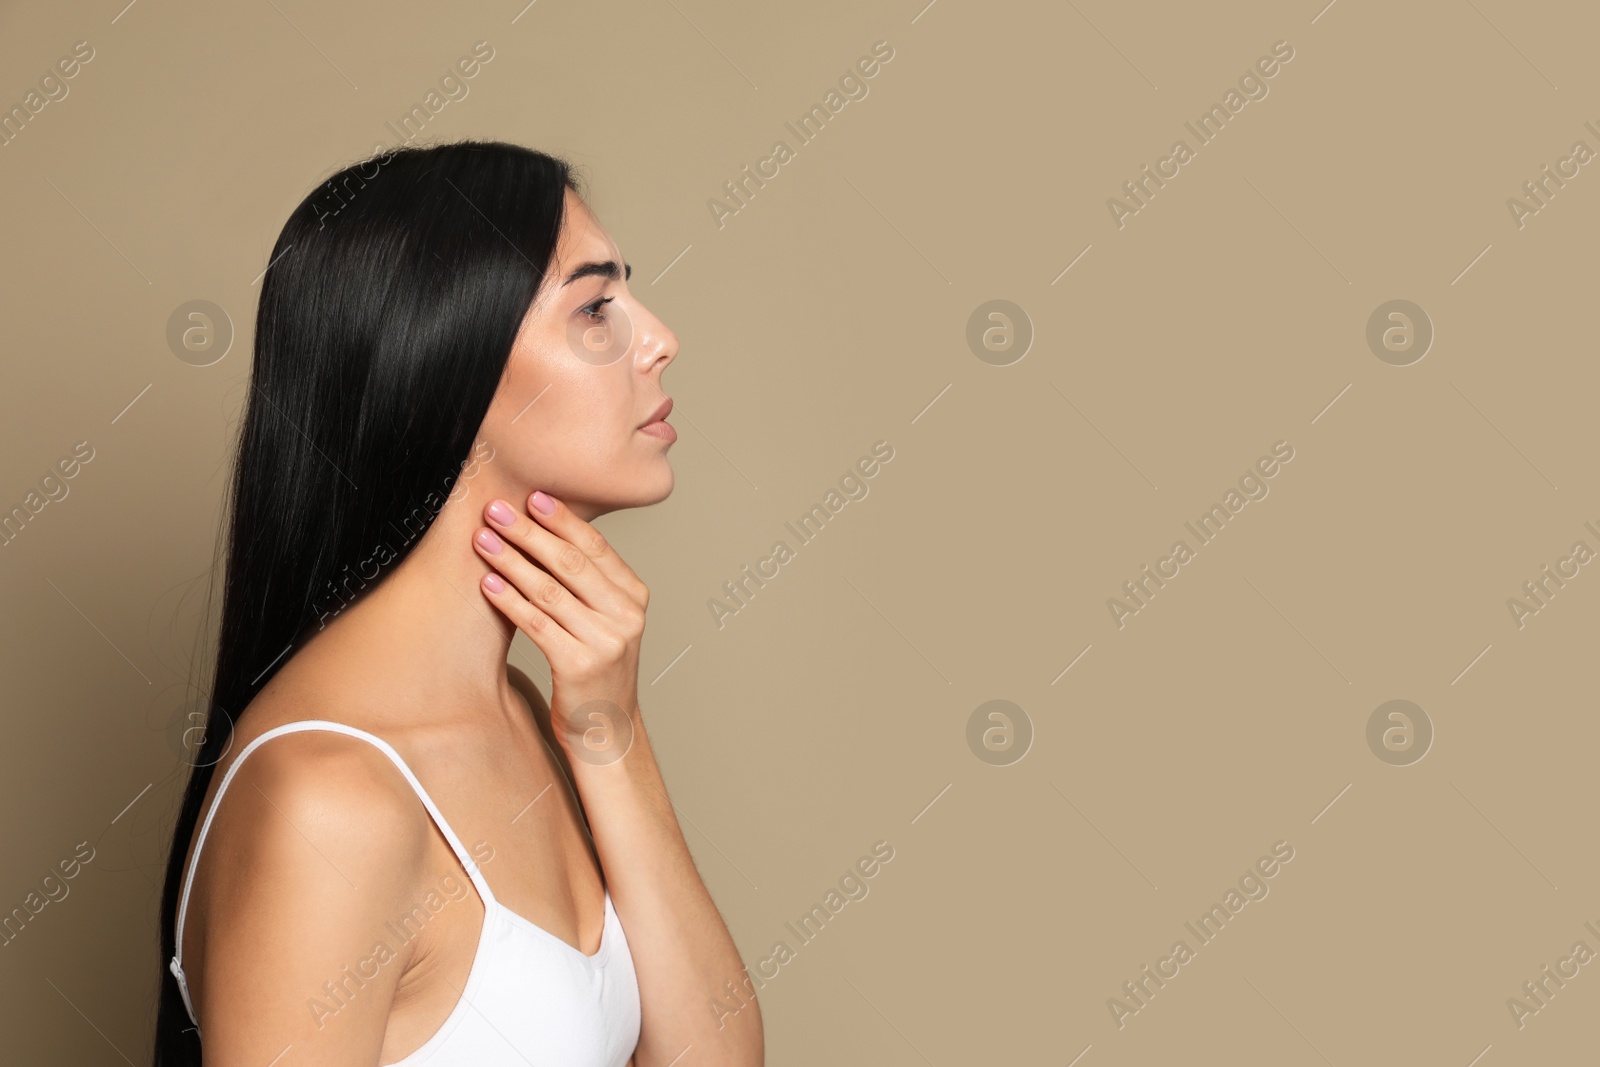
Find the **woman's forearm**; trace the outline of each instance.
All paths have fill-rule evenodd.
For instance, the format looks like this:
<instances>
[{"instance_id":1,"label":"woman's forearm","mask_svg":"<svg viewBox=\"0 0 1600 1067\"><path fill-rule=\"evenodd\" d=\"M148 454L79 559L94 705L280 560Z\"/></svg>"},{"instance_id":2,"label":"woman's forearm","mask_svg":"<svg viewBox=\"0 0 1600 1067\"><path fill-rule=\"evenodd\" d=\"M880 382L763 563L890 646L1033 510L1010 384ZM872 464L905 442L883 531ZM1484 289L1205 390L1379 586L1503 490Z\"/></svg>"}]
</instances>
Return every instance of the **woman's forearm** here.
<instances>
[{"instance_id":1,"label":"woman's forearm","mask_svg":"<svg viewBox=\"0 0 1600 1067\"><path fill-rule=\"evenodd\" d=\"M629 718L632 736L623 756L611 762L592 761L574 753L569 763L615 906L625 928L639 984L643 1014L635 1067L665 1067L673 1063L728 1067L759 1067L764 1061L763 1025L753 992L743 983L744 966L735 944L696 868L677 819L637 708ZM730 981L738 992L737 999L726 988Z\"/></svg>"}]
</instances>

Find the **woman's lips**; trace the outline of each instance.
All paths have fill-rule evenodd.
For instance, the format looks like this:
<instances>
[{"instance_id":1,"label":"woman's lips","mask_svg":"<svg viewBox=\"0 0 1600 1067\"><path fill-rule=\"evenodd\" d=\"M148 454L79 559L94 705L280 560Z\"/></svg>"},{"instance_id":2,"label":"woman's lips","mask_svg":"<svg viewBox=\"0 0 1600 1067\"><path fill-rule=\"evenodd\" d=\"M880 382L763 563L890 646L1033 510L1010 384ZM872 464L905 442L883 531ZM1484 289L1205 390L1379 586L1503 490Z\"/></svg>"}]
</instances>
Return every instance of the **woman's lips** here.
<instances>
[{"instance_id":1,"label":"woman's lips","mask_svg":"<svg viewBox=\"0 0 1600 1067\"><path fill-rule=\"evenodd\" d=\"M677 432L670 424L663 420L656 420L639 428L639 432L662 438L670 443L677 440Z\"/></svg>"},{"instance_id":2,"label":"woman's lips","mask_svg":"<svg viewBox=\"0 0 1600 1067\"><path fill-rule=\"evenodd\" d=\"M673 407L673 401L671 397L667 397L657 408L653 413L651 420L639 427L640 431L663 439L669 442L675 441L677 437L676 429L664 421L671 412Z\"/></svg>"}]
</instances>

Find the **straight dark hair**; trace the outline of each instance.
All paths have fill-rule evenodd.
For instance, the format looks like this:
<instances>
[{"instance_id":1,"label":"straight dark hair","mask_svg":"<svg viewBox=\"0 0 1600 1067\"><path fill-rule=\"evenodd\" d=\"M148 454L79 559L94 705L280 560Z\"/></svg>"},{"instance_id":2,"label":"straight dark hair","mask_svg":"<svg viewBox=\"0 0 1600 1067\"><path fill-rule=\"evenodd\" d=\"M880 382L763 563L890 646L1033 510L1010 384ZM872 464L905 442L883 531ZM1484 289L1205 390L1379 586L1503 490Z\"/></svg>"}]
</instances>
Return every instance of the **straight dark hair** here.
<instances>
[{"instance_id":1,"label":"straight dark hair","mask_svg":"<svg viewBox=\"0 0 1600 1067\"><path fill-rule=\"evenodd\" d=\"M463 467L505 369L518 329L550 267L564 217L566 188L582 193L571 164L539 151L493 140L390 149L336 173L293 210L276 241L261 286L249 388L230 483L221 618L203 740L199 742L173 835L161 903L161 977L154 1055L155 1067L191 1067L202 1064L200 1041L168 962L175 953L176 912L188 846L217 763L230 748L234 720L326 614L369 583L351 575L377 544L400 545L389 565L405 557L434 518Z\"/></svg>"}]
</instances>

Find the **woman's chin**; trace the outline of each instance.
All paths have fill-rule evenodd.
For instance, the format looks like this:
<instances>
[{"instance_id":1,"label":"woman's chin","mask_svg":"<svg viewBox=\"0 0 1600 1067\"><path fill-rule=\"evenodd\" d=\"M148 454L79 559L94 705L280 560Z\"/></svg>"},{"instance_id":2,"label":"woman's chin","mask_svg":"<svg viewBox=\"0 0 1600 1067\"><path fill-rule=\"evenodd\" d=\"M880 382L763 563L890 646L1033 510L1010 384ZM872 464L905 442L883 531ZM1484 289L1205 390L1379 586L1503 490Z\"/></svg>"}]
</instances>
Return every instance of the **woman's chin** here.
<instances>
[{"instance_id":1,"label":"woman's chin","mask_svg":"<svg viewBox=\"0 0 1600 1067\"><path fill-rule=\"evenodd\" d=\"M670 495L675 485L675 477L670 467L663 461L660 474L624 487L619 486L616 492L608 494L603 498L583 501L567 501L569 507L589 521L589 516L597 516L617 511L646 507L662 502Z\"/></svg>"},{"instance_id":2,"label":"woman's chin","mask_svg":"<svg viewBox=\"0 0 1600 1067\"><path fill-rule=\"evenodd\" d=\"M675 485L675 475L671 467L663 456L660 466L662 472L655 486L645 491L643 498L637 506L649 506L665 500L671 493Z\"/></svg>"}]
</instances>

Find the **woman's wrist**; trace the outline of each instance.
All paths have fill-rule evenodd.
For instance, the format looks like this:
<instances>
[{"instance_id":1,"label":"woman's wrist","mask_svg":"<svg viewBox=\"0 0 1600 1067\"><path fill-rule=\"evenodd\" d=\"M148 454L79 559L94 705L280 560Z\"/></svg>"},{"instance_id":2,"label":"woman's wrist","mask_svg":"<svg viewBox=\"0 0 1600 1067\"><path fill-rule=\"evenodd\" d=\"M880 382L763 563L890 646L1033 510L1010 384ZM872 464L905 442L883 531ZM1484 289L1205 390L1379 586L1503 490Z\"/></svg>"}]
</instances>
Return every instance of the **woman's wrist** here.
<instances>
[{"instance_id":1,"label":"woman's wrist","mask_svg":"<svg viewBox=\"0 0 1600 1067\"><path fill-rule=\"evenodd\" d=\"M572 781L586 813L592 838L608 881L616 885L646 884L669 885L694 875L687 844L641 719L636 715L629 720L632 731L627 742L601 754L580 748L566 749Z\"/></svg>"},{"instance_id":2,"label":"woman's wrist","mask_svg":"<svg viewBox=\"0 0 1600 1067\"><path fill-rule=\"evenodd\" d=\"M623 705L609 699L600 698L582 702L565 714L552 718L553 732L575 775L590 769L604 769L628 762L636 747L642 747L646 758L652 758L637 697Z\"/></svg>"}]
</instances>

